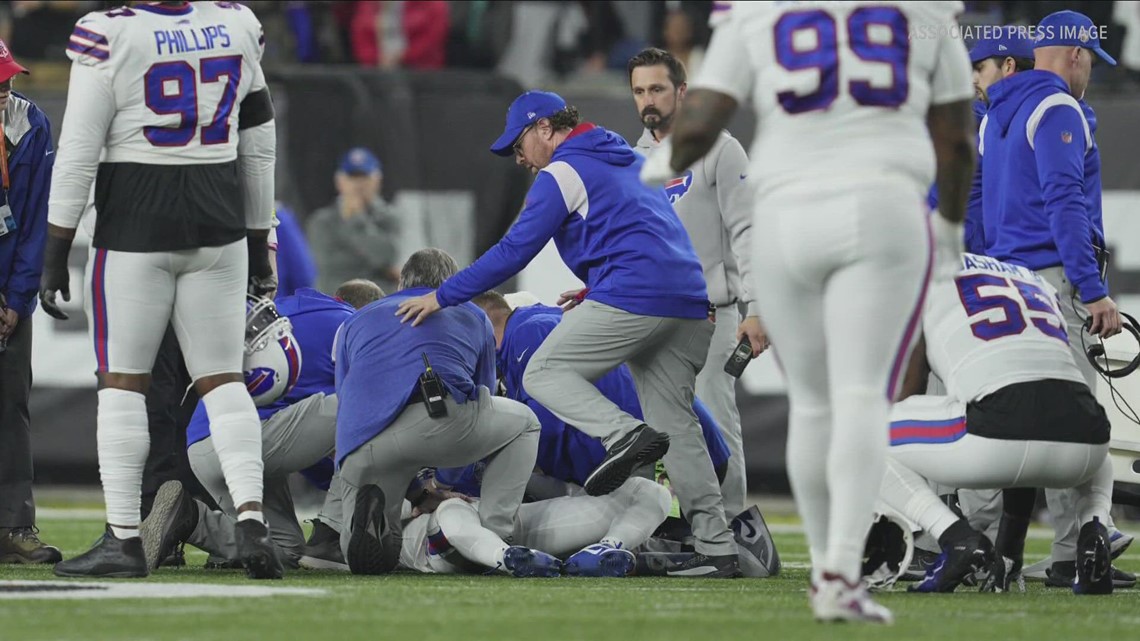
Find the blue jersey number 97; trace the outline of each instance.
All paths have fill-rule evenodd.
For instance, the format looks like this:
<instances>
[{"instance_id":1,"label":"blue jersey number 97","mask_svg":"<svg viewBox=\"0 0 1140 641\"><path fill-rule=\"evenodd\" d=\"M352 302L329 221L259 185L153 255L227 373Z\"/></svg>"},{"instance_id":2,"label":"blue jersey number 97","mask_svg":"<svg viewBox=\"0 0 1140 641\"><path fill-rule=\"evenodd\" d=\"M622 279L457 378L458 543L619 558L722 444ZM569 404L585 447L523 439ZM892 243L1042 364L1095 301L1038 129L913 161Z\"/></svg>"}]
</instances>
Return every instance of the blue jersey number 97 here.
<instances>
[{"instance_id":1,"label":"blue jersey number 97","mask_svg":"<svg viewBox=\"0 0 1140 641\"><path fill-rule=\"evenodd\" d=\"M786 112L794 114L827 109L840 96L838 27L833 16L821 9L785 13L774 26L775 53L777 62L788 71L818 70L819 86L805 95L790 90L777 93L777 99ZM896 108L907 100L909 89L907 67L909 56L908 19L897 7L858 7L847 17L846 26L850 51L862 61L887 65L891 72L891 84L881 87L873 86L869 80L850 80L846 89L857 103L864 106ZM797 49L795 43L797 34L812 31L816 45L809 49ZM871 32L876 25L890 33L889 43L872 41Z\"/></svg>"}]
</instances>

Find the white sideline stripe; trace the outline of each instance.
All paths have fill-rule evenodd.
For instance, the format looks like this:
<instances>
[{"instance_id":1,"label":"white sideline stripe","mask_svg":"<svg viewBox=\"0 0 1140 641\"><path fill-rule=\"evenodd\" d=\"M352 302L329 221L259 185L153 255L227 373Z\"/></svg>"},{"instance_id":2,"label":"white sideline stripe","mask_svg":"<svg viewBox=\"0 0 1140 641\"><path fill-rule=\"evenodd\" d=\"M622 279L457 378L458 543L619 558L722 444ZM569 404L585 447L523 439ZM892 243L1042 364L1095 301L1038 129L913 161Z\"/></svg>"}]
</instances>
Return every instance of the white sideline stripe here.
<instances>
[{"instance_id":1,"label":"white sideline stripe","mask_svg":"<svg viewBox=\"0 0 1140 641\"><path fill-rule=\"evenodd\" d=\"M119 581L44 581L19 580L15 581L0 581L0 600L16 600L33 599L38 600L140 598L200 598L215 597L226 598L284 596L324 596L327 592L321 589L299 588L284 588L238 585L165 583L154 582L126 583ZM16 587L34 587L35 591L24 592L6 591Z\"/></svg>"},{"instance_id":2,"label":"white sideline stripe","mask_svg":"<svg viewBox=\"0 0 1140 641\"><path fill-rule=\"evenodd\" d=\"M36 508L36 517L40 520L101 520L105 518L105 511L101 509L81 508Z\"/></svg>"}]
</instances>

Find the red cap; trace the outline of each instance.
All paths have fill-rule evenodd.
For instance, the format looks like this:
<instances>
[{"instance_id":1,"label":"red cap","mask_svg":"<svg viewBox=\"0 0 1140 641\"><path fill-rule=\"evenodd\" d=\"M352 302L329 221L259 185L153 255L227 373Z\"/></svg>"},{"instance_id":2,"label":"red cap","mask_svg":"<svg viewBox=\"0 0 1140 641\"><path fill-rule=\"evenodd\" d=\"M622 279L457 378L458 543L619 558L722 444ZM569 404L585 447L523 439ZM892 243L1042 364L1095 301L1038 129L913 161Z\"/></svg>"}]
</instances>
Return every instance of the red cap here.
<instances>
[{"instance_id":1,"label":"red cap","mask_svg":"<svg viewBox=\"0 0 1140 641\"><path fill-rule=\"evenodd\" d=\"M29 74L29 71L18 63L15 60L6 44L0 39L0 82L6 81L20 73Z\"/></svg>"}]
</instances>

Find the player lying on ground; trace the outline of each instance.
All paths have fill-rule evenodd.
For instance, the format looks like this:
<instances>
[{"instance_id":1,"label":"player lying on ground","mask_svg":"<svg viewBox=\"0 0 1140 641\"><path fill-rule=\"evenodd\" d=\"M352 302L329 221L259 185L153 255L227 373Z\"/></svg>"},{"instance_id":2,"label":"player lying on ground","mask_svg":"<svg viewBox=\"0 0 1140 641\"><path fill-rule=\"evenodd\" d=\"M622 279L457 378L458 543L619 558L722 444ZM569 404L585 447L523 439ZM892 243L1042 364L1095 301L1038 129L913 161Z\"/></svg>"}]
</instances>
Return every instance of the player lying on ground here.
<instances>
[{"instance_id":1,"label":"player lying on ground","mask_svg":"<svg viewBox=\"0 0 1140 641\"><path fill-rule=\"evenodd\" d=\"M1005 492L1003 522L997 538L996 563L992 542L938 499L928 482L956 488L1077 488L1081 527L1077 548L1075 594L1103 594L1113 592L1109 539L1104 525L1110 506L1113 473L1107 456L1110 422L1089 389L1073 359L1054 288L1029 269L966 253L954 278L933 282L924 308L923 339L912 356L905 393L919 389L931 371L947 384L948 396L909 395L891 410L890 453L881 499L938 539L943 553L913 592L951 592L972 572L990 568L988 589L1005 590L1021 568L1024 540L1035 495L1034 489Z\"/></svg>"},{"instance_id":2,"label":"player lying on ground","mask_svg":"<svg viewBox=\"0 0 1140 641\"><path fill-rule=\"evenodd\" d=\"M347 281L331 297L307 288L277 300L277 313L291 324L291 331L283 335L275 331L280 321L265 322L262 316L250 319L254 331L275 336L261 349L247 356L246 369L250 372L249 389L261 407L265 494L264 507L273 541L286 564L296 568L305 543L288 484L289 475L307 469L333 454L337 405L331 352L336 329L357 309L383 296L383 291L371 281ZM235 558L234 536L235 516L233 505L222 478L206 412L200 403L188 428L189 457L195 475L222 510L213 510L193 499L177 480L162 485L150 516L142 523L141 536L151 570L177 546L186 542L228 561ZM319 517L324 523L338 518L341 511L335 504L341 493L332 491Z\"/></svg>"},{"instance_id":3,"label":"player lying on ground","mask_svg":"<svg viewBox=\"0 0 1140 641\"><path fill-rule=\"evenodd\" d=\"M462 497L445 500L433 513L417 515L405 524L399 563L404 567L426 573L485 573L489 568L518 576L559 576L564 568L561 559L566 559L565 573L572 576L603 577L623 577L633 571L635 563L633 549L643 544L666 518L671 502L669 490L649 479L633 476L614 492L598 498L583 494L525 503L520 507L518 523L510 546L480 524L477 505ZM504 561L512 555L527 554L530 548L533 560L526 564Z\"/></svg>"}]
</instances>

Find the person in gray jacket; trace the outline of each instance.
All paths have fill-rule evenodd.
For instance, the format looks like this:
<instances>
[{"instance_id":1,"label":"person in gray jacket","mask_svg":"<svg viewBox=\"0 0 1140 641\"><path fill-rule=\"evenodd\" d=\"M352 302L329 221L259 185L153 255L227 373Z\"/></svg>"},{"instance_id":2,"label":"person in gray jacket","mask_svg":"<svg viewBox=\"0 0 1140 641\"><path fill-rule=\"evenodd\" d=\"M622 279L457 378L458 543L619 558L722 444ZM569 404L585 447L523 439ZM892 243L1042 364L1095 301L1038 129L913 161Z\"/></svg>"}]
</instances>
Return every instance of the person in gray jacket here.
<instances>
[{"instance_id":1,"label":"person in gray jacket","mask_svg":"<svg viewBox=\"0 0 1140 641\"><path fill-rule=\"evenodd\" d=\"M382 168L379 159L368 149L359 147L349 150L342 159L335 176L338 197L336 201L312 214L306 224L306 233L317 268L317 289L326 294L332 294L341 283L354 278L365 278L378 284L386 291L395 291L399 276L398 239L401 224L399 212L381 198Z\"/></svg>"},{"instance_id":2,"label":"person in gray jacket","mask_svg":"<svg viewBox=\"0 0 1140 641\"><path fill-rule=\"evenodd\" d=\"M726 131L722 131L712 150L689 170L665 184L668 197L688 233L702 265L710 300L717 308L716 328L705 363L696 380L696 395L706 403L723 432L730 449L729 469L721 488L726 514L737 514L744 510L746 484L741 423L735 392L736 379L725 371L725 366L737 344L745 335L750 338L754 359L769 346L749 287L751 283L750 262L752 215L746 184L748 159L742 145ZM648 47L627 62L631 89L645 131L635 147L647 155L670 134L673 122L681 107L686 89L686 69L670 52ZM741 321L738 303L747 304L746 317Z\"/></svg>"}]
</instances>

